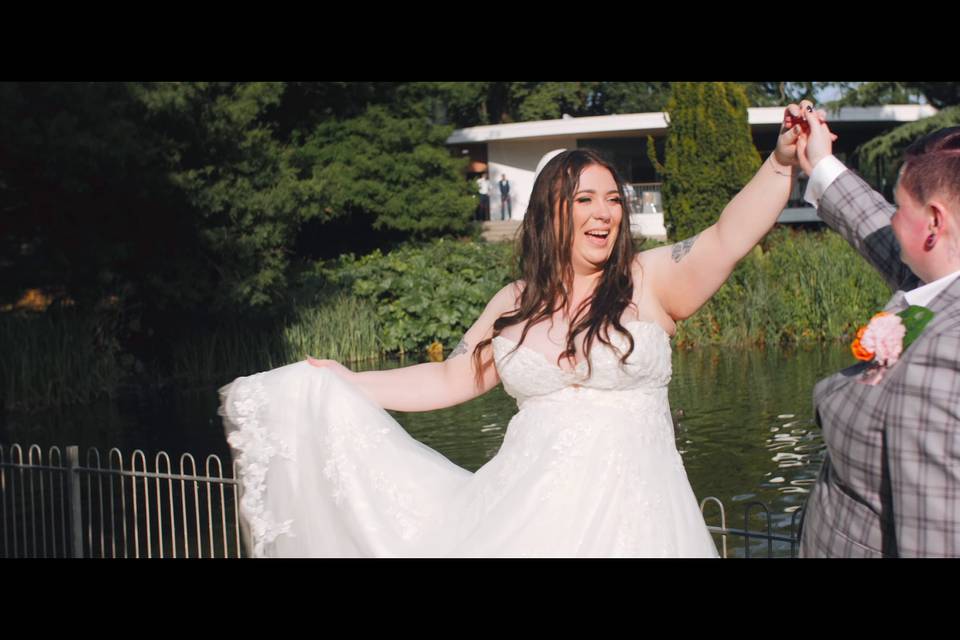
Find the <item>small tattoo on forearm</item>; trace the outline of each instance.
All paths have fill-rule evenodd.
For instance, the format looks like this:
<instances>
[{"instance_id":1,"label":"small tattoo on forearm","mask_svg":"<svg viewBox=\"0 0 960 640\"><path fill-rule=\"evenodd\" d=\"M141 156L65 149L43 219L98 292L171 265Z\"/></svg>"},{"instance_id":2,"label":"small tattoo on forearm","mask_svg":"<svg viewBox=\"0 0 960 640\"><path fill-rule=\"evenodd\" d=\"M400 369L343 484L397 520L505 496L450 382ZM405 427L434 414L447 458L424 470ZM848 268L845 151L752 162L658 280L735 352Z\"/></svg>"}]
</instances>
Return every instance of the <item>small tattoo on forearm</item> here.
<instances>
[{"instance_id":1,"label":"small tattoo on forearm","mask_svg":"<svg viewBox=\"0 0 960 640\"><path fill-rule=\"evenodd\" d=\"M693 245L698 237L698 234L672 246L672 257L674 262L678 262L691 250Z\"/></svg>"},{"instance_id":2,"label":"small tattoo on forearm","mask_svg":"<svg viewBox=\"0 0 960 640\"><path fill-rule=\"evenodd\" d=\"M461 339L461 340L450 354L447 359L452 358L463 353L466 353L468 349L468 345L465 339Z\"/></svg>"}]
</instances>

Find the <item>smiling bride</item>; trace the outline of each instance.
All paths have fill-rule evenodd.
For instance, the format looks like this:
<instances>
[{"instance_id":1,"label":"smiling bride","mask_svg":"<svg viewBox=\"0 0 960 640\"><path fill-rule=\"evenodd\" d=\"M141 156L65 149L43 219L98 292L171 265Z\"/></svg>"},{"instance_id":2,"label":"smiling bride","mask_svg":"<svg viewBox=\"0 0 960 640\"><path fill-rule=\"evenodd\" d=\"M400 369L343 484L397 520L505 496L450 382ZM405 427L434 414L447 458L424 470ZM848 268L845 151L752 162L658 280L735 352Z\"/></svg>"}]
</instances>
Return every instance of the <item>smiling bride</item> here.
<instances>
[{"instance_id":1,"label":"smiling bride","mask_svg":"<svg viewBox=\"0 0 960 640\"><path fill-rule=\"evenodd\" d=\"M634 253L623 184L613 167L594 151L568 150L552 157L538 174L521 230L521 279L499 290L447 359L386 371L354 372L334 361L312 359L236 380L221 390L221 412L241 480L244 537L248 555L274 557L717 557L677 449L667 396L671 372L671 339L677 322L691 316L719 289L736 265L773 225L790 195L799 127L790 126L800 107L788 106L776 150L710 228L677 244ZM501 384L519 405L497 454L473 474L409 436L386 411L427 411L463 403Z\"/></svg>"}]
</instances>

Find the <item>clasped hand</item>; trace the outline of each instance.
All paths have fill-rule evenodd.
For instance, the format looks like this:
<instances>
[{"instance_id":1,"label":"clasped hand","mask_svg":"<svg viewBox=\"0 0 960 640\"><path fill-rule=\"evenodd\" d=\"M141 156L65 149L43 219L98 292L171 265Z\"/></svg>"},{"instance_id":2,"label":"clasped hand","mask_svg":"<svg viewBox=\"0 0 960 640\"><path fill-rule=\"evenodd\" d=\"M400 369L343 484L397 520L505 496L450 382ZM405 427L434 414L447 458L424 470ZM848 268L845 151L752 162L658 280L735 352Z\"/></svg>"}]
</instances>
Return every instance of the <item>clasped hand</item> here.
<instances>
[{"instance_id":1,"label":"clasped hand","mask_svg":"<svg viewBox=\"0 0 960 640\"><path fill-rule=\"evenodd\" d=\"M803 99L799 105L792 103L786 107L780 133L774 153L774 161L782 166L799 166L809 176L812 172L814 166L822 159L832 153L832 142L838 138L830 130L826 123L826 113L822 110L815 110L811 101Z\"/></svg>"}]
</instances>

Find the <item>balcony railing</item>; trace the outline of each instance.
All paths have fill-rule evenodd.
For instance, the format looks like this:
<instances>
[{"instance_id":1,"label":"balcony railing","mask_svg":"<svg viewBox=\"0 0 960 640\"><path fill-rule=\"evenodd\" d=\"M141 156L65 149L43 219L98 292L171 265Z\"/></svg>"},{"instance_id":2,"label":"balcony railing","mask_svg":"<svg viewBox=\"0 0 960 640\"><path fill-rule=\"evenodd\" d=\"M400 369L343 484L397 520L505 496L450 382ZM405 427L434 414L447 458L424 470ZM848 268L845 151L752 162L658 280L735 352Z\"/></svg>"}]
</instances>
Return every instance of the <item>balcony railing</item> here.
<instances>
[{"instance_id":1,"label":"balcony railing","mask_svg":"<svg viewBox=\"0 0 960 640\"><path fill-rule=\"evenodd\" d=\"M626 194L630 208L633 213L663 213L661 194L662 182L650 182L648 183L630 183L626 184Z\"/></svg>"},{"instance_id":2,"label":"balcony railing","mask_svg":"<svg viewBox=\"0 0 960 640\"><path fill-rule=\"evenodd\" d=\"M663 182L648 182L646 183L628 183L626 193L632 214L662 214L664 211L661 192ZM803 223L819 221L815 209L803 199L808 179L804 176L795 181L787 205L777 222L784 223Z\"/></svg>"}]
</instances>

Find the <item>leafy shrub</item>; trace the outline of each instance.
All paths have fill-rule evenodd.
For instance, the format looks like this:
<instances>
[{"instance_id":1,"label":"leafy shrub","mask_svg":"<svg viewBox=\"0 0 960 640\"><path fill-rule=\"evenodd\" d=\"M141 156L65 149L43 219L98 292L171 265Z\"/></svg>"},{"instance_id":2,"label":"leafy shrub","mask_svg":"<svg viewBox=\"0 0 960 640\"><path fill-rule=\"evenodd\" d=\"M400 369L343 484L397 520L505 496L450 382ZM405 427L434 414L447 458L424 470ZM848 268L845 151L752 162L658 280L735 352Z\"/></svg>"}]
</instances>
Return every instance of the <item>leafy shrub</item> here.
<instances>
[{"instance_id":1,"label":"leafy shrub","mask_svg":"<svg viewBox=\"0 0 960 640\"><path fill-rule=\"evenodd\" d=\"M381 338L385 351L401 353L426 349L435 340L448 347L453 347L478 317L492 296L515 277L513 247L508 244L461 242L442 239L423 245L408 245L385 255L378 250L361 258L355 258L352 254L344 256L322 271L327 281L359 298L373 302L383 331Z\"/></svg>"},{"instance_id":2,"label":"leafy shrub","mask_svg":"<svg viewBox=\"0 0 960 640\"><path fill-rule=\"evenodd\" d=\"M880 277L839 235L832 231L809 233L780 228L765 240L766 251L759 247L740 262L729 279L705 306L678 327L677 346L771 344L793 344L830 340L846 340L882 306L891 293Z\"/></svg>"}]
</instances>

